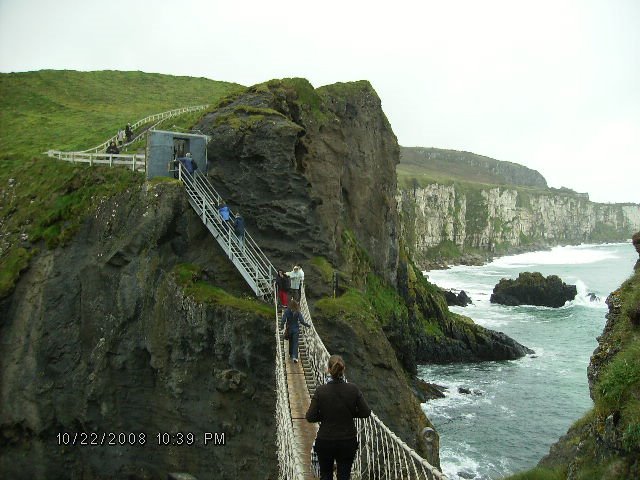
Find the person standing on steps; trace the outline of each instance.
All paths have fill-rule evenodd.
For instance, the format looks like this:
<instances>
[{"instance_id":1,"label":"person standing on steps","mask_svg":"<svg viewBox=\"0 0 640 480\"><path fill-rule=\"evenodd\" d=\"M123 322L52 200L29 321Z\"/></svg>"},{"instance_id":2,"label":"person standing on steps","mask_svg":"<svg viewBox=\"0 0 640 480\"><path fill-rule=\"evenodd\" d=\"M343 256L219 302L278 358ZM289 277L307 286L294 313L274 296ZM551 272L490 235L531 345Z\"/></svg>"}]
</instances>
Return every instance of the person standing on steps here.
<instances>
[{"instance_id":1,"label":"person standing on steps","mask_svg":"<svg viewBox=\"0 0 640 480\"><path fill-rule=\"evenodd\" d=\"M132 141L133 137L133 130L130 123L129 122L125 128L125 133L127 141L127 143L130 143Z\"/></svg>"},{"instance_id":2,"label":"person standing on steps","mask_svg":"<svg viewBox=\"0 0 640 480\"><path fill-rule=\"evenodd\" d=\"M183 165L190 175L194 175L196 168L197 170L197 165L193 160L190 153L186 153L186 156L178 159L181 164Z\"/></svg>"},{"instance_id":3,"label":"person standing on steps","mask_svg":"<svg viewBox=\"0 0 640 480\"><path fill-rule=\"evenodd\" d=\"M290 278L291 282L291 288L290 286L292 297L298 302L300 302L301 296L301 290L302 284L304 280L304 273L301 266L298 264L294 266L292 271L285 273Z\"/></svg>"},{"instance_id":4,"label":"person standing on steps","mask_svg":"<svg viewBox=\"0 0 640 480\"><path fill-rule=\"evenodd\" d=\"M119 129L117 135L117 142L118 146L120 146L124 144L125 133L123 129Z\"/></svg>"},{"instance_id":5,"label":"person standing on steps","mask_svg":"<svg viewBox=\"0 0 640 480\"><path fill-rule=\"evenodd\" d=\"M219 212L221 217L224 222L229 221L230 217L230 210L226 203L223 203L219 208Z\"/></svg>"},{"instance_id":6,"label":"person standing on steps","mask_svg":"<svg viewBox=\"0 0 640 480\"><path fill-rule=\"evenodd\" d=\"M238 212L235 217L234 226L235 233L241 250L245 250L244 249L245 223L243 218Z\"/></svg>"},{"instance_id":7,"label":"person standing on steps","mask_svg":"<svg viewBox=\"0 0 640 480\"><path fill-rule=\"evenodd\" d=\"M310 328L310 325L305 322L303 316L300 311L298 303L294 300L291 300L288 307L284 311L280 324L280 330L286 324L289 334L289 354L294 363L298 363L298 348L300 324Z\"/></svg>"},{"instance_id":8,"label":"person standing on steps","mask_svg":"<svg viewBox=\"0 0 640 480\"><path fill-rule=\"evenodd\" d=\"M283 308L287 308L288 302L289 279L285 274L283 270L278 270L276 280L276 285L280 304Z\"/></svg>"},{"instance_id":9,"label":"person standing on steps","mask_svg":"<svg viewBox=\"0 0 640 480\"><path fill-rule=\"evenodd\" d=\"M326 384L318 386L312 399L306 415L306 421L313 423L321 422L317 435L314 448L317 455L320 468L320 480L333 480L333 471L334 461L337 465L337 480L349 480L352 466L358 448L357 433L353 418L366 418L370 416L371 410L366 402L360 389L353 383L347 383L344 377L345 363L341 356L333 355L329 358L328 365L329 380Z\"/></svg>"}]
</instances>

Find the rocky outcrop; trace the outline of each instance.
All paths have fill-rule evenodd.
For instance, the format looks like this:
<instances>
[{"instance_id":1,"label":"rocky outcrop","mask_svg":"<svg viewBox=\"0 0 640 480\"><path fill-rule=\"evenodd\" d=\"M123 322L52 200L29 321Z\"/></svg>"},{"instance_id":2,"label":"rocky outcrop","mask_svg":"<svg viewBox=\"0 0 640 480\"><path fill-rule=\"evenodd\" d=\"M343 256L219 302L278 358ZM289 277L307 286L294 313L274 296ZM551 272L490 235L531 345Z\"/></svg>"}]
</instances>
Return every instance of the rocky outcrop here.
<instances>
[{"instance_id":1,"label":"rocky outcrop","mask_svg":"<svg viewBox=\"0 0 640 480\"><path fill-rule=\"evenodd\" d=\"M510 306L525 305L532 305L552 307L557 308L563 306L566 302L574 299L577 294L577 289L575 285L566 285L557 275L551 275L545 278L540 272L521 272L516 279L509 279L503 278L496 285L490 298L490 303L497 303Z\"/></svg>"},{"instance_id":2,"label":"rocky outcrop","mask_svg":"<svg viewBox=\"0 0 640 480\"><path fill-rule=\"evenodd\" d=\"M516 359L535 352L520 344L503 333L486 329L476 324L469 318L449 312L446 302L439 288L427 281L414 265L402 258L398 277L400 294L406 303L408 311L408 325L400 329L401 333L391 334L391 340L406 366L409 359L414 358L416 363L442 363ZM394 336L399 335L400 339Z\"/></svg>"},{"instance_id":3,"label":"rocky outcrop","mask_svg":"<svg viewBox=\"0 0 640 480\"><path fill-rule=\"evenodd\" d=\"M279 264L288 266L295 261L303 261L318 255L327 255L332 264L346 266L351 263L345 248L345 237L352 235L367 251L377 274L394 284L398 258L398 245L395 168L399 156L396 138L382 110L379 97L368 82L330 85L316 90L304 79L284 79L270 82L254 87L222 108L206 116L196 127L213 138L209 145L210 177L231 206L243 214L248 228L268 255Z\"/></svg>"},{"instance_id":4,"label":"rocky outcrop","mask_svg":"<svg viewBox=\"0 0 640 480\"><path fill-rule=\"evenodd\" d=\"M181 186L174 181L145 185L102 203L67 247L37 255L12 294L0 305L0 366L0 475L4 478L166 478L168 471L185 471L199 478L276 478L273 359L275 354L273 318L254 300L241 308L188 293L179 285L181 265L196 263L206 266L207 274L240 295L247 290L238 274L226 265L197 216L191 213ZM225 434L225 446L202 445L206 433ZM163 445L179 440L176 433L193 434L193 446ZM111 445L81 446L80 440L102 442L102 433ZM75 438L75 432L97 435Z\"/></svg>"},{"instance_id":5,"label":"rocky outcrop","mask_svg":"<svg viewBox=\"0 0 640 480\"><path fill-rule=\"evenodd\" d=\"M448 185L433 183L428 185L402 188L398 193L398 205L401 221L401 234L409 252L420 267L427 267L436 259L457 261L462 255L473 253L486 257L491 255L539 249L555 245L607 241L624 241L640 228L640 204L601 204L590 201L582 195L569 192L515 187L489 187L478 184L464 184Z\"/></svg>"},{"instance_id":6,"label":"rocky outcrop","mask_svg":"<svg viewBox=\"0 0 640 480\"><path fill-rule=\"evenodd\" d=\"M442 290L443 294L446 300L448 306L460 306L464 307L472 303L473 303L464 290L458 292L451 290Z\"/></svg>"}]
</instances>

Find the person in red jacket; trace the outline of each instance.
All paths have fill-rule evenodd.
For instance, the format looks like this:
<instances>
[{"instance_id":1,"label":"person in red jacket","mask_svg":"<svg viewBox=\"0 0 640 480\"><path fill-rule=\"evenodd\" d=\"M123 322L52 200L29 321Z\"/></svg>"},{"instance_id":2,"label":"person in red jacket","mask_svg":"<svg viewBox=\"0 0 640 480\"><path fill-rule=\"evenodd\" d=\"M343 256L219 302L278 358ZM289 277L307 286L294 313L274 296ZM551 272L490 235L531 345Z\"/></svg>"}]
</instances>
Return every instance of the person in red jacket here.
<instances>
[{"instance_id":1,"label":"person in red jacket","mask_svg":"<svg viewBox=\"0 0 640 480\"><path fill-rule=\"evenodd\" d=\"M347 383L344 377L345 363L340 355L332 355L328 362L328 369L330 376L326 384L317 387L306 415L307 422L321 422L317 435L314 448L317 455L320 468L320 480L329 480L333 479L333 464L337 462L337 480L349 480L352 466L358 448L357 433L353 418L366 418L370 416L371 410L367 404L362 393L354 383Z\"/></svg>"}]
</instances>

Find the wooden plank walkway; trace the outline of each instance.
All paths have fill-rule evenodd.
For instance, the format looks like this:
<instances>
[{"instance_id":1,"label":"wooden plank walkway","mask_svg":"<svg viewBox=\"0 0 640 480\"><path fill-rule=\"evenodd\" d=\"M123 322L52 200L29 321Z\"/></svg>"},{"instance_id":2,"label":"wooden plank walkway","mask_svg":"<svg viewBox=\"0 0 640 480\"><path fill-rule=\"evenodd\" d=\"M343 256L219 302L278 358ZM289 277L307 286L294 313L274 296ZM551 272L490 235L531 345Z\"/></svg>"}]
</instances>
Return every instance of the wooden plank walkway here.
<instances>
[{"instance_id":1,"label":"wooden plank walkway","mask_svg":"<svg viewBox=\"0 0 640 480\"><path fill-rule=\"evenodd\" d=\"M295 436L297 443L296 447L304 473L304 478L310 480L317 478L312 474L311 467L311 451L312 445L317 433L318 425L307 422L305 418L306 413L310 404L310 398L302 365L302 357L298 363L293 363L288 357L288 341L283 341L283 348L285 355L286 374L291 415Z\"/></svg>"}]
</instances>

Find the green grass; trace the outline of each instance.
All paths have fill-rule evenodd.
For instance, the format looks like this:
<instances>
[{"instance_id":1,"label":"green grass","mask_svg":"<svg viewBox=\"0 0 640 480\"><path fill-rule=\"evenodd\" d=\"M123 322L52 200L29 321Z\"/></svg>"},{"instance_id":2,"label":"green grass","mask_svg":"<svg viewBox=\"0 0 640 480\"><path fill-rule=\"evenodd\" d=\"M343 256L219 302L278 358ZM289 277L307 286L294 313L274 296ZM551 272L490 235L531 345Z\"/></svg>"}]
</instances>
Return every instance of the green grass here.
<instances>
[{"instance_id":1,"label":"green grass","mask_svg":"<svg viewBox=\"0 0 640 480\"><path fill-rule=\"evenodd\" d=\"M310 264L314 266L321 274L322 278L325 282L330 283L333 281L334 268L325 257L318 256L310 259Z\"/></svg>"},{"instance_id":2,"label":"green grass","mask_svg":"<svg viewBox=\"0 0 640 480\"><path fill-rule=\"evenodd\" d=\"M97 167L74 165L44 157L42 152L51 148L63 150L82 150L98 145L114 134L128 122L132 123L148 115L176 108L207 103L216 104L226 96L234 95L245 89L239 85L205 79L133 72L116 72L112 71L86 72L44 70L36 72L0 74L0 176L0 230L4 233L0 240L0 299L11 292L21 272L28 268L28 262L38 249L64 246L73 236L84 218L104 199L130 188L138 188L144 181L144 175L122 168ZM189 129L204 113L196 112L169 119L161 128ZM132 149L144 148L144 141Z\"/></svg>"},{"instance_id":3,"label":"green grass","mask_svg":"<svg viewBox=\"0 0 640 480\"><path fill-rule=\"evenodd\" d=\"M536 468L507 477L502 480L566 480L566 473L561 469L549 469L540 467L536 467Z\"/></svg>"},{"instance_id":4,"label":"green grass","mask_svg":"<svg viewBox=\"0 0 640 480\"><path fill-rule=\"evenodd\" d=\"M606 411L621 409L623 405L631 399L640 386L640 343L634 342L618 354L611 362L601 376L596 390L598 406Z\"/></svg>"},{"instance_id":5,"label":"green grass","mask_svg":"<svg viewBox=\"0 0 640 480\"><path fill-rule=\"evenodd\" d=\"M544 186L544 181L539 173L523 166L509 162L496 160L488 157L468 152L433 148L409 147L401 147L401 156L398 171L406 173L419 173L466 182L500 185L514 184Z\"/></svg>"},{"instance_id":6,"label":"green grass","mask_svg":"<svg viewBox=\"0 0 640 480\"><path fill-rule=\"evenodd\" d=\"M191 264L179 264L174 267L173 271L176 281L184 290L185 295L192 297L196 302L227 306L242 311L258 315L266 319L273 319L275 314L274 308L254 298L246 298L234 296L220 288L210 284L201 280L202 272L202 268L197 265Z\"/></svg>"},{"instance_id":7,"label":"green grass","mask_svg":"<svg viewBox=\"0 0 640 480\"><path fill-rule=\"evenodd\" d=\"M9 158L17 154L36 155L51 148L62 150L73 150L90 148L102 142L114 134L128 122L132 123L149 115L180 107L216 102L224 96L243 88L236 84L215 81L203 78L182 77L138 72L101 71L93 72L59 71L44 70L35 72L0 74L0 151Z\"/></svg>"},{"instance_id":8,"label":"green grass","mask_svg":"<svg viewBox=\"0 0 640 480\"><path fill-rule=\"evenodd\" d=\"M53 248L66 245L75 233L88 211L98 205L102 198L111 196L130 188L138 188L143 180L143 175L124 168L91 167L87 165L74 165L45 158L37 158L16 160L12 158L3 160L3 167L0 171L0 183L3 199L0 211L0 224L5 235L0 244L0 298L6 296L13 288L21 272L27 268L29 260L39 248Z\"/></svg>"}]
</instances>

